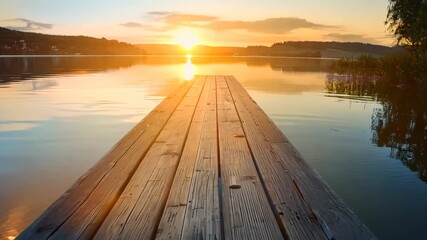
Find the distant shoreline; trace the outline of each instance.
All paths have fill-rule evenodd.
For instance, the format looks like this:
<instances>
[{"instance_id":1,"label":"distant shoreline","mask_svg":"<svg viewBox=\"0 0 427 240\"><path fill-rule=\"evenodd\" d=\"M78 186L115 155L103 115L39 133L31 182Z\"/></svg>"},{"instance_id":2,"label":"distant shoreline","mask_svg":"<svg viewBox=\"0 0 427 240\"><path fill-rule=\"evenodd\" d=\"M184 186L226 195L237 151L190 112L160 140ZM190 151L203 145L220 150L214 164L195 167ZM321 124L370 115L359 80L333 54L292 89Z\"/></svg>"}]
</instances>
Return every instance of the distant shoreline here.
<instances>
[{"instance_id":1,"label":"distant shoreline","mask_svg":"<svg viewBox=\"0 0 427 240\"><path fill-rule=\"evenodd\" d=\"M48 57L77 57L75 58L82 57L178 57L187 58L187 55L191 55L191 58L262 58L285 59L312 59L333 60L337 60L341 58L321 57L314 57L280 56L253 56L247 55L249 56L240 55L242 56L222 55L195 55L191 54L183 55L172 55L174 54L169 55L157 54L159 55L154 54L132 55L124 55L126 54L120 55L115 54L113 55L72 55L74 54L66 55L24 55L25 54L20 55L16 54L17 55L0 55L0 58L8 58L31 57L39 58Z\"/></svg>"},{"instance_id":2,"label":"distant shoreline","mask_svg":"<svg viewBox=\"0 0 427 240\"><path fill-rule=\"evenodd\" d=\"M104 38L96 38L84 36L71 36L51 35L28 32L23 32L0 27L0 53L4 56L81 56L111 56L115 55L120 56L126 55L127 56L184 56L189 53L182 46L174 44L132 44ZM196 56L211 57L227 57L294 58L332 59L343 58L356 58L362 55L380 56L401 54L405 54L405 50L400 47L390 47L359 42L311 41L287 41L274 43L269 46L249 46L245 47L227 46L194 45L191 49L192 55Z\"/></svg>"}]
</instances>

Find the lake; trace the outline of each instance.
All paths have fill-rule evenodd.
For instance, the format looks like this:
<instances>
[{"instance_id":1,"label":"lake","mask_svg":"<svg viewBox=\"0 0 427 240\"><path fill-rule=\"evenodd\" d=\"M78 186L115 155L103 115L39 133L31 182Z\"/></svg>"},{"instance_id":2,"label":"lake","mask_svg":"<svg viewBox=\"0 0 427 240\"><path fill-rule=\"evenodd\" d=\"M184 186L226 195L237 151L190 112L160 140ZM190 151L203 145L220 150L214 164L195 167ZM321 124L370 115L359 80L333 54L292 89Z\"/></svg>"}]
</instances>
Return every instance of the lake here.
<instances>
[{"instance_id":1,"label":"lake","mask_svg":"<svg viewBox=\"0 0 427 240\"><path fill-rule=\"evenodd\" d=\"M424 221L427 214L427 94L411 89L392 87L374 88L346 80L341 76L335 76L328 73L328 67L334 60L322 59L242 57L220 57L138 56L60 56L56 57L0 57L0 239L13 239L94 164L127 132L180 84L198 74L234 75L254 99L288 137L309 163L344 201L380 239L425 239L427 232Z\"/></svg>"}]
</instances>

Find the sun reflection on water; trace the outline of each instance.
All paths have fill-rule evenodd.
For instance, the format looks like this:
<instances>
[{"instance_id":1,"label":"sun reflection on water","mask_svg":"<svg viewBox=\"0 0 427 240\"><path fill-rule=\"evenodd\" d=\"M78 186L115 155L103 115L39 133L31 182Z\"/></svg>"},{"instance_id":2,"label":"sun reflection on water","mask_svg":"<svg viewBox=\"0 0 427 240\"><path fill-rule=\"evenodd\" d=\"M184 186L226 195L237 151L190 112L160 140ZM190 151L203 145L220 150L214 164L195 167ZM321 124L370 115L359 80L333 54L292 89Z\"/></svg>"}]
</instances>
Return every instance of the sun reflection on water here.
<instances>
[{"instance_id":1,"label":"sun reflection on water","mask_svg":"<svg viewBox=\"0 0 427 240\"><path fill-rule=\"evenodd\" d=\"M186 55L187 59L187 61L184 67L183 71L184 79L188 81L193 79L195 74L195 68L191 61L191 55Z\"/></svg>"}]
</instances>

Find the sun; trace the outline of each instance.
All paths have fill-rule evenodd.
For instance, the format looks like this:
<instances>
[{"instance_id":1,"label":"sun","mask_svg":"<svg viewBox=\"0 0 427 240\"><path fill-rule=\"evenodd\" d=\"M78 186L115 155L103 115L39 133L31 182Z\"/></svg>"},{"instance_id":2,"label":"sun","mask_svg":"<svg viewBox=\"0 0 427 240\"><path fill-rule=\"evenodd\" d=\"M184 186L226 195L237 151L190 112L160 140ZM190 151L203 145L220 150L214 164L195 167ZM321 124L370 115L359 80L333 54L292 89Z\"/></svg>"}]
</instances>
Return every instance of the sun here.
<instances>
[{"instance_id":1,"label":"sun","mask_svg":"<svg viewBox=\"0 0 427 240\"><path fill-rule=\"evenodd\" d=\"M195 35L191 33L187 32L181 32L175 39L175 43L179 45L188 50L189 50L199 43L200 42L199 38Z\"/></svg>"}]
</instances>

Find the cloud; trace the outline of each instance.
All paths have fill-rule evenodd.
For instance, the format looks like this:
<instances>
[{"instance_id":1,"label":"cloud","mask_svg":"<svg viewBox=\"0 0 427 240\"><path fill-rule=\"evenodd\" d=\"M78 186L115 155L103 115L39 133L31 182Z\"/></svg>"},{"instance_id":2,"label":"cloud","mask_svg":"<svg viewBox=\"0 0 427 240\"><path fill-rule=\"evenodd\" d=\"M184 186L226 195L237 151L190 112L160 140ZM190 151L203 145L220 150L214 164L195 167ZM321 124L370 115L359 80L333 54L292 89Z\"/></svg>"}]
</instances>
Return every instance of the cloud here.
<instances>
[{"instance_id":1,"label":"cloud","mask_svg":"<svg viewBox=\"0 0 427 240\"><path fill-rule=\"evenodd\" d=\"M174 28L176 28L182 26L194 26L200 24L205 24L214 20L217 20L218 18L214 16L207 15L193 14L187 14L174 12L162 11L157 11L155 12L150 12L148 13L149 17L156 21L156 22L165 24L169 29Z\"/></svg>"},{"instance_id":2,"label":"cloud","mask_svg":"<svg viewBox=\"0 0 427 240\"><path fill-rule=\"evenodd\" d=\"M249 32L265 33L274 34L284 34L289 32L295 29L306 28L315 29L332 28L336 28L333 26L329 26L310 22L305 19L297 18L290 18L283 17L281 18L270 18L261 20L253 21L213 21L209 23L206 27L217 31L226 30L245 30Z\"/></svg>"},{"instance_id":3,"label":"cloud","mask_svg":"<svg viewBox=\"0 0 427 240\"><path fill-rule=\"evenodd\" d=\"M335 33L331 33L324 35L324 37L335 40L347 42L361 42L378 43L377 39L368 37L362 34L353 34Z\"/></svg>"},{"instance_id":4,"label":"cloud","mask_svg":"<svg viewBox=\"0 0 427 240\"><path fill-rule=\"evenodd\" d=\"M209 22L217 19L217 17L213 16L206 15L188 14L184 14L177 13L173 14L165 15L162 19L164 22L174 24L190 23L205 22Z\"/></svg>"},{"instance_id":5,"label":"cloud","mask_svg":"<svg viewBox=\"0 0 427 240\"><path fill-rule=\"evenodd\" d=\"M157 15L162 16L173 14L177 13L176 12L164 11L152 11L147 13L149 14L147 15L155 15L153 16Z\"/></svg>"},{"instance_id":6,"label":"cloud","mask_svg":"<svg viewBox=\"0 0 427 240\"><path fill-rule=\"evenodd\" d=\"M295 29L306 28L312 29L335 28L339 27L314 23L305 19L292 17L271 18L252 21L232 21L222 20L215 16L209 15L189 14L170 12L156 11L158 12L149 12L148 15L153 18L158 23L163 23L161 30L175 29L183 26L188 27L196 27L214 31L235 30L244 30L250 32L273 34L285 34Z\"/></svg>"},{"instance_id":7,"label":"cloud","mask_svg":"<svg viewBox=\"0 0 427 240\"><path fill-rule=\"evenodd\" d=\"M53 28L53 24L43 23L30 20L23 18L17 18L13 19L8 19L1 21L7 24L5 27L12 29L23 31L43 30L47 29L51 29Z\"/></svg>"},{"instance_id":8,"label":"cloud","mask_svg":"<svg viewBox=\"0 0 427 240\"><path fill-rule=\"evenodd\" d=\"M119 25L124 27L133 28L140 28L144 27L144 25L136 22L125 22L127 23L119 24Z\"/></svg>"}]
</instances>

